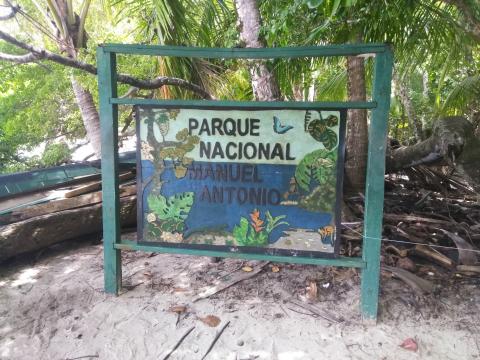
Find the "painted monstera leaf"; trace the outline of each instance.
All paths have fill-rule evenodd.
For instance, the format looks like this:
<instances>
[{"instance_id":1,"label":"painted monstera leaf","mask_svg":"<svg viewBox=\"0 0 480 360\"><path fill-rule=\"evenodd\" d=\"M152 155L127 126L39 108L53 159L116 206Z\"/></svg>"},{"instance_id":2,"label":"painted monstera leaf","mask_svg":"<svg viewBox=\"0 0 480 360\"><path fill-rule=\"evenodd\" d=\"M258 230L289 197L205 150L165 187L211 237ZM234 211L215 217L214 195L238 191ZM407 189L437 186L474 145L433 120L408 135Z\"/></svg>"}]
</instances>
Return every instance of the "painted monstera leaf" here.
<instances>
[{"instance_id":1,"label":"painted monstera leaf","mask_svg":"<svg viewBox=\"0 0 480 360\"><path fill-rule=\"evenodd\" d=\"M172 219L182 221L187 218L193 204L194 198L194 192L184 192L186 193L176 194L167 198L161 195L157 196L156 195L152 195L148 197L148 203L149 207L155 214L159 220L167 221Z\"/></svg>"},{"instance_id":2,"label":"painted monstera leaf","mask_svg":"<svg viewBox=\"0 0 480 360\"><path fill-rule=\"evenodd\" d=\"M338 139L337 135L333 130L329 128L329 123L333 123L333 121L327 123L327 119L316 119L308 124L307 130L314 139L320 142L324 145L326 149L330 150L334 148L337 144Z\"/></svg>"},{"instance_id":3,"label":"painted monstera leaf","mask_svg":"<svg viewBox=\"0 0 480 360\"><path fill-rule=\"evenodd\" d=\"M327 150L331 150L335 148L337 144L337 134L332 130L328 128L326 128L324 132L319 136L319 141L321 141Z\"/></svg>"},{"instance_id":4,"label":"painted monstera leaf","mask_svg":"<svg viewBox=\"0 0 480 360\"><path fill-rule=\"evenodd\" d=\"M337 116L333 115L329 115L325 120L326 125L329 127L337 126L339 121Z\"/></svg>"},{"instance_id":5,"label":"painted monstera leaf","mask_svg":"<svg viewBox=\"0 0 480 360\"><path fill-rule=\"evenodd\" d=\"M295 172L295 178L298 185L303 191L310 191L310 185L314 179L318 184L322 185L332 180L331 179L335 175L337 155L335 151L328 151L324 149L319 149L308 154L303 158L297 166Z\"/></svg>"},{"instance_id":6,"label":"painted monstera leaf","mask_svg":"<svg viewBox=\"0 0 480 360\"><path fill-rule=\"evenodd\" d=\"M339 122L338 116L330 115L326 118L322 118L321 112L318 111L320 118L312 120L312 113L309 111L307 111L304 118L305 126L305 131L309 133L315 140L322 143L327 150L333 150L337 145L338 141L338 137L335 131L330 128L338 126Z\"/></svg>"}]
</instances>

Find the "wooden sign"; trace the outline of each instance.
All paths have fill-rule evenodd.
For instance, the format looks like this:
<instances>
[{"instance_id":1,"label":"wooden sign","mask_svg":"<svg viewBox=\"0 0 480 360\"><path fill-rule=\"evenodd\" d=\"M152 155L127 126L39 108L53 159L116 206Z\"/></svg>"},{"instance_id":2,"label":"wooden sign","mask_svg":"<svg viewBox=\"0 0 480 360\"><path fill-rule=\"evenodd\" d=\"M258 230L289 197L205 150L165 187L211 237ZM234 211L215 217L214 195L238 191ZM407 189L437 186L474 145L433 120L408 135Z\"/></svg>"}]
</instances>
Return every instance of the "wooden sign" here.
<instances>
[{"instance_id":1,"label":"wooden sign","mask_svg":"<svg viewBox=\"0 0 480 360\"><path fill-rule=\"evenodd\" d=\"M284 109L278 110L258 110L186 108L180 109L137 106L137 121L139 172L138 186L139 241L181 247L205 248L222 247L231 251L245 251L294 255L304 253L311 255L332 256L336 251L343 168L343 153L344 113L340 111Z\"/></svg>"},{"instance_id":2,"label":"wooden sign","mask_svg":"<svg viewBox=\"0 0 480 360\"><path fill-rule=\"evenodd\" d=\"M122 251L129 250L331 266L353 267L361 270L361 309L364 320L376 319L378 304L387 127L390 102L393 55L388 44L343 44L308 47L264 48L205 48L143 45L139 44L104 44L97 48L99 108L102 137L102 212L104 251L104 280L106 293L118 294L122 281ZM322 102L253 102L222 100L153 99L118 97L117 54L218 59L287 59L317 57L373 55L372 101ZM369 124L362 253L359 257L337 256L340 221L339 213L342 182L345 112L349 109L371 109ZM122 239L120 231L120 202L118 152L118 109L119 105L136 107L138 144L137 148L138 240Z\"/></svg>"}]
</instances>

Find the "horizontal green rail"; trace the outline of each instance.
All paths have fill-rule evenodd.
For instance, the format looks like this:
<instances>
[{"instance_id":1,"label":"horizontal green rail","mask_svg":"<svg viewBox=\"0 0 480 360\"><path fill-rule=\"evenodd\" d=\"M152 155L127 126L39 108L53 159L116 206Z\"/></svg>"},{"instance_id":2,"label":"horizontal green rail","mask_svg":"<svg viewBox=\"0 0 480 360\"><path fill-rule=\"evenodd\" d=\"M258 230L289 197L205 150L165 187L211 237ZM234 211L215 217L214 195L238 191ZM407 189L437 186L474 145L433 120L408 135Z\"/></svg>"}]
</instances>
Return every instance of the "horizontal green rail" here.
<instances>
[{"instance_id":1,"label":"horizontal green rail","mask_svg":"<svg viewBox=\"0 0 480 360\"><path fill-rule=\"evenodd\" d=\"M256 102L234 101L199 100L170 100L150 99L128 98L110 98L110 104L133 105L150 105L189 108L195 108L199 107L206 108L229 108L240 109L238 108L255 109L261 108L270 109L336 109L373 109L377 107L377 102L302 102L298 101L280 102L268 102L260 101Z\"/></svg>"},{"instance_id":2,"label":"horizontal green rail","mask_svg":"<svg viewBox=\"0 0 480 360\"><path fill-rule=\"evenodd\" d=\"M120 250L136 250L148 252L153 252L177 254L216 257L223 257L253 260L257 260L278 262L302 264L320 265L325 266L333 266L359 268L365 268L365 262L360 258L339 257L337 258L317 258L294 256L282 256L262 254L218 251L169 247L163 247L159 245L151 245L137 244L137 242L131 241L122 241L122 242L114 244L114 248Z\"/></svg>"},{"instance_id":3,"label":"horizontal green rail","mask_svg":"<svg viewBox=\"0 0 480 360\"><path fill-rule=\"evenodd\" d=\"M314 46L302 47L264 48L202 48L175 46L145 45L133 44L105 44L100 46L104 52L123 54L128 54L158 56L209 58L233 58L256 59L283 58L318 57L337 56L352 56L364 54L370 54L383 53L388 46L384 44L353 44L329 45L318 47Z\"/></svg>"}]
</instances>

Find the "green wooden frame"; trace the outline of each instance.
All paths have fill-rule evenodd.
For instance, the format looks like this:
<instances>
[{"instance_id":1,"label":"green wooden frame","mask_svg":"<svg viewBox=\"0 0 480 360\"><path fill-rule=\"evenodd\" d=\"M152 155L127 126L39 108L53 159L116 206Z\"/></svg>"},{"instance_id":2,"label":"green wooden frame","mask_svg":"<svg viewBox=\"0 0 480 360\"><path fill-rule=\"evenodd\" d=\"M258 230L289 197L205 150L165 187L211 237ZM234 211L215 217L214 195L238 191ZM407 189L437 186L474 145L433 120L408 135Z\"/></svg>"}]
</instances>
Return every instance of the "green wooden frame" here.
<instances>
[{"instance_id":1,"label":"green wooden frame","mask_svg":"<svg viewBox=\"0 0 480 360\"><path fill-rule=\"evenodd\" d=\"M388 115L390 104L391 81L393 62L392 51L388 45L380 44L360 44L307 47L267 48L258 49L246 48L225 49L221 48L206 48L113 44L107 44L97 47L97 56L102 152L103 231L104 243L104 277L105 289L107 293L117 294L121 287L122 274L121 265L121 250L133 250L203 256L226 257L329 266L354 267L361 269L361 312L364 319L377 319L380 267L380 250L383 213L385 160ZM277 256L204 250L171 248L154 245L144 245L129 241L121 241L119 217L118 162L118 105L175 105L182 107L208 106L212 108L229 106L233 107L256 106L267 108L295 107L316 109L320 108L339 109L367 109L372 110L369 127L368 154L363 241L363 252L361 258L340 257L336 258L322 258ZM205 58L233 58L256 59L372 55L375 59L372 101L358 102L252 102L193 100L126 99L117 97L117 73L116 54Z\"/></svg>"}]
</instances>

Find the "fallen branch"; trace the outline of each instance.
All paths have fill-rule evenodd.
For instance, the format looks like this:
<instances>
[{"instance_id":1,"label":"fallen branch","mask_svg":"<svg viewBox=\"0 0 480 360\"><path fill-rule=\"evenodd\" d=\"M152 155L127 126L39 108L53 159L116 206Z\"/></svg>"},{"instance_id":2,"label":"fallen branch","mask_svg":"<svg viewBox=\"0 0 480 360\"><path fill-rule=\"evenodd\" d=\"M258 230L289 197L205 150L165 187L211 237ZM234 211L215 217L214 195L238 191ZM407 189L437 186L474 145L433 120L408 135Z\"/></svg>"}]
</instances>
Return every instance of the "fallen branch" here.
<instances>
[{"instance_id":1,"label":"fallen branch","mask_svg":"<svg viewBox=\"0 0 480 360\"><path fill-rule=\"evenodd\" d=\"M0 17L0 21L2 21L10 19L14 17L15 17L16 13L20 10L20 6L17 5L15 6L11 4L7 1L6 3L10 9L10 12L4 15L1 15Z\"/></svg>"},{"instance_id":2,"label":"fallen branch","mask_svg":"<svg viewBox=\"0 0 480 360\"><path fill-rule=\"evenodd\" d=\"M169 351L163 359L163 360L167 360L170 356L181 344L186 337L194 330L195 326L192 327L186 331L186 332Z\"/></svg>"},{"instance_id":3,"label":"fallen branch","mask_svg":"<svg viewBox=\"0 0 480 360\"><path fill-rule=\"evenodd\" d=\"M457 272L468 275L473 275L480 276L480 266L464 265L458 265L456 269Z\"/></svg>"},{"instance_id":4,"label":"fallen branch","mask_svg":"<svg viewBox=\"0 0 480 360\"><path fill-rule=\"evenodd\" d=\"M334 323L340 323L344 321L343 319L338 319L333 316L333 315L320 312L320 310L313 306L308 304L304 304L300 303L290 300L289 302L301 308L311 312L311 313L328 321Z\"/></svg>"},{"instance_id":5,"label":"fallen branch","mask_svg":"<svg viewBox=\"0 0 480 360\"><path fill-rule=\"evenodd\" d=\"M420 295L428 293L432 293L434 290L434 285L429 281L421 278L406 270L400 268L387 266L385 265L381 267L395 276L404 282Z\"/></svg>"},{"instance_id":6,"label":"fallen branch","mask_svg":"<svg viewBox=\"0 0 480 360\"><path fill-rule=\"evenodd\" d=\"M213 348L216 343L226 328L230 323L230 321L228 321L216 335L209 347L204 355L201 359L202 360L204 360Z\"/></svg>"},{"instance_id":7,"label":"fallen branch","mask_svg":"<svg viewBox=\"0 0 480 360\"><path fill-rule=\"evenodd\" d=\"M234 285L239 282L246 280L255 276L263 270L263 268L270 262L263 262L258 266L250 272L242 272L232 279L223 283L217 280L217 284L212 286L204 287L203 291L195 297L191 300L194 302L207 298L220 292Z\"/></svg>"},{"instance_id":8,"label":"fallen branch","mask_svg":"<svg viewBox=\"0 0 480 360\"><path fill-rule=\"evenodd\" d=\"M455 262L443 254L433 249L426 245L416 245L413 250L413 254L417 255L433 261L442 266L448 269L453 269Z\"/></svg>"},{"instance_id":9,"label":"fallen branch","mask_svg":"<svg viewBox=\"0 0 480 360\"><path fill-rule=\"evenodd\" d=\"M412 215L402 214L393 214L385 213L384 216L385 220L396 221L400 221L421 222L437 224L446 224L450 226L451 222L443 220L421 217Z\"/></svg>"},{"instance_id":10,"label":"fallen branch","mask_svg":"<svg viewBox=\"0 0 480 360\"><path fill-rule=\"evenodd\" d=\"M466 265L473 265L477 263L477 256L475 252L477 250L469 243L464 239L456 234L450 232L443 229L440 229L443 233L449 237L455 244L458 250L459 258L459 263Z\"/></svg>"}]
</instances>

